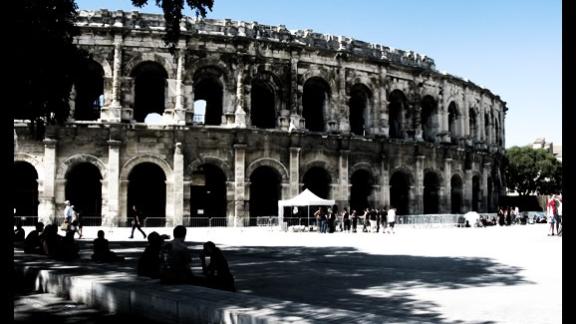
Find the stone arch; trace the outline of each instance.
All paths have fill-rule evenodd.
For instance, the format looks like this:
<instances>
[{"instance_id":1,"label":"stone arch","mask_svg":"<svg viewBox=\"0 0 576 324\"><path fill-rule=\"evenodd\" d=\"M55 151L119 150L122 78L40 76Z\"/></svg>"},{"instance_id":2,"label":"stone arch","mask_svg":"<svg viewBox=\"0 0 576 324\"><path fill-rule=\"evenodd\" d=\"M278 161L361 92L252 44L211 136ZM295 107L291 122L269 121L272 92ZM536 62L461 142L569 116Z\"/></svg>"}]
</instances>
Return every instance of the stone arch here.
<instances>
[{"instance_id":1,"label":"stone arch","mask_svg":"<svg viewBox=\"0 0 576 324\"><path fill-rule=\"evenodd\" d=\"M469 108L468 118L469 130L469 135L473 140L477 139L479 132L478 128L479 118L478 120L479 113L477 108L476 107L473 107Z\"/></svg>"},{"instance_id":2,"label":"stone arch","mask_svg":"<svg viewBox=\"0 0 576 324\"><path fill-rule=\"evenodd\" d=\"M424 214L435 214L439 213L440 207L440 189L442 181L441 173L436 171L432 169L424 169L423 190L423 200Z\"/></svg>"},{"instance_id":3,"label":"stone arch","mask_svg":"<svg viewBox=\"0 0 576 324\"><path fill-rule=\"evenodd\" d=\"M480 212L481 194L481 175L476 172L472 174L471 189L472 194L471 201L471 210L474 211Z\"/></svg>"},{"instance_id":4,"label":"stone arch","mask_svg":"<svg viewBox=\"0 0 576 324\"><path fill-rule=\"evenodd\" d=\"M401 139L405 137L405 126L404 128L405 120L404 116L408 109L407 102L407 98L405 94L402 90L396 89L391 91L388 95L388 108L389 130L389 137L394 138Z\"/></svg>"},{"instance_id":5,"label":"stone arch","mask_svg":"<svg viewBox=\"0 0 576 324\"><path fill-rule=\"evenodd\" d=\"M331 102L332 91L329 83L322 77L315 76L306 80L303 85L302 102L302 115L305 121L305 127L310 131L317 131L322 132L326 131L326 125L329 118L329 114Z\"/></svg>"},{"instance_id":6,"label":"stone arch","mask_svg":"<svg viewBox=\"0 0 576 324\"><path fill-rule=\"evenodd\" d=\"M269 158L261 158L256 160L251 163L246 170L246 178L249 179L253 172L258 168L262 166L266 166L271 168L275 170L281 178L282 182L288 182L289 178L289 174L287 169L280 161Z\"/></svg>"},{"instance_id":7,"label":"stone arch","mask_svg":"<svg viewBox=\"0 0 576 324\"><path fill-rule=\"evenodd\" d=\"M250 96L246 96L246 102L251 125L260 128L276 128L278 116L283 108L283 103L284 97L282 83L276 75L272 71L258 69L262 71L255 72L252 76L247 77L248 88L250 89Z\"/></svg>"},{"instance_id":8,"label":"stone arch","mask_svg":"<svg viewBox=\"0 0 576 324\"><path fill-rule=\"evenodd\" d=\"M350 208L360 213L366 208L373 207L373 201L374 185L376 181L374 174L370 168L363 165L364 163L355 164L356 167L350 173Z\"/></svg>"},{"instance_id":9,"label":"stone arch","mask_svg":"<svg viewBox=\"0 0 576 324\"><path fill-rule=\"evenodd\" d=\"M414 197L412 197L412 189L414 185L414 178L411 171L403 167L399 167L392 170L389 182L390 188L390 206L396 208L399 215L411 214L410 206Z\"/></svg>"},{"instance_id":10,"label":"stone arch","mask_svg":"<svg viewBox=\"0 0 576 324\"><path fill-rule=\"evenodd\" d=\"M159 157L152 155L143 155L139 156L135 156L124 163L121 169L120 174L120 180L128 180L129 175L133 168L139 164L147 162L154 164L160 167L164 173L167 180L171 179L172 173L172 169L169 163L163 159Z\"/></svg>"},{"instance_id":11,"label":"stone arch","mask_svg":"<svg viewBox=\"0 0 576 324\"><path fill-rule=\"evenodd\" d=\"M211 67L219 71L223 79L223 86L227 87L232 87L234 78L229 68L225 63L218 59L210 58L202 58L204 59L199 59L189 64L187 70L192 72L185 74L184 79L185 83L193 83L195 82L199 72L208 67Z\"/></svg>"},{"instance_id":12,"label":"stone arch","mask_svg":"<svg viewBox=\"0 0 576 324\"><path fill-rule=\"evenodd\" d=\"M376 178L378 174L378 169L368 162L358 162L353 165L349 170L349 182L351 179L351 175L357 171L362 170L364 170L368 172L371 176L371 177Z\"/></svg>"},{"instance_id":13,"label":"stone arch","mask_svg":"<svg viewBox=\"0 0 576 324\"><path fill-rule=\"evenodd\" d=\"M325 161L319 160L315 160L308 163L301 167L300 172L300 182L303 182L303 178L304 174L310 170L312 168L317 167L322 168L327 171L332 181L335 179L338 179L338 171L336 167Z\"/></svg>"},{"instance_id":14,"label":"stone arch","mask_svg":"<svg viewBox=\"0 0 576 324\"><path fill-rule=\"evenodd\" d=\"M88 58L83 60L74 79L74 105L73 116L75 120L97 120L100 116L100 111L104 103L101 99L104 94L104 83L105 71L100 63L92 59Z\"/></svg>"},{"instance_id":15,"label":"stone arch","mask_svg":"<svg viewBox=\"0 0 576 324\"><path fill-rule=\"evenodd\" d=\"M194 172L198 171L199 167L204 164L210 164L216 166L221 169L225 176L227 181L231 181L234 179L234 175L232 169L228 163L224 160L220 158L211 156L205 156L197 159L191 162L187 167L185 173L186 176L191 177Z\"/></svg>"},{"instance_id":16,"label":"stone arch","mask_svg":"<svg viewBox=\"0 0 576 324\"><path fill-rule=\"evenodd\" d=\"M351 132L357 135L365 135L366 130L368 129L371 122L370 118L373 108L373 93L364 83L355 83L350 87L348 104L349 108L349 121Z\"/></svg>"},{"instance_id":17,"label":"stone arch","mask_svg":"<svg viewBox=\"0 0 576 324\"><path fill-rule=\"evenodd\" d=\"M152 62L157 64L163 67L166 72L166 79L175 79L175 73L176 69L174 63L173 65L172 60L162 55L159 55L155 53L140 53L136 54L132 54L131 58L123 64L123 71L129 71L131 77L135 68L139 65L146 62Z\"/></svg>"},{"instance_id":18,"label":"stone arch","mask_svg":"<svg viewBox=\"0 0 576 324\"><path fill-rule=\"evenodd\" d=\"M225 70L222 70L218 65L206 65L200 67L194 71L192 78L194 95L194 101L201 100L205 100L206 102L204 123L207 125L222 125L222 117L225 111L226 100L225 99L227 91L225 91L227 87L231 87L231 85L227 78Z\"/></svg>"},{"instance_id":19,"label":"stone arch","mask_svg":"<svg viewBox=\"0 0 576 324\"><path fill-rule=\"evenodd\" d=\"M329 171L325 167L319 166L311 166L303 173L302 177L303 189L308 189L318 196L325 199L329 199L331 197L332 193L331 187L333 183L333 178Z\"/></svg>"},{"instance_id":20,"label":"stone arch","mask_svg":"<svg viewBox=\"0 0 576 324\"><path fill-rule=\"evenodd\" d=\"M463 202L464 194L464 185L463 178L459 173L454 173L451 177L450 182L450 186L451 190L450 194L451 204L451 213L457 214L462 213Z\"/></svg>"},{"instance_id":21,"label":"stone arch","mask_svg":"<svg viewBox=\"0 0 576 324\"><path fill-rule=\"evenodd\" d=\"M453 142L461 135L460 130L460 125L459 121L461 117L461 114L458 105L455 101L450 101L449 105L448 106L448 130L450 134L451 139Z\"/></svg>"},{"instance_id":22,"label":"stone arch","mask_svg":"<svg viewBox=\"0 0 576 324\"><path fill-rule=\"evenodd\" d=\"M277 203L281 198L282 184L283 180L277 170L273 166L267 165L260 165L251 172L247 183L249 183L249 214L251 219L250 223L255 223L255 217L262 216L278 216L278 207Z\"/></svg>"},{"instance_id":23,"label":"stone arch","mask_svg":"<svg viewBox=\"0 0 576 324\"><path fill-rule=\"evenodd\" d=\"M142 61L131 70L130 75L134 79L132 92L134 97L133 106L133 118L139 122L143 122L149 113L157 113L162 115L167 107L168 77L168 73L163 65L154 61Z\"/></svg>"},{"instance_id":24,"label":"stone arch","mask_svg":"<svg viewBox=\"0 0 576 324\"><path fill-rule=\"evenodd\" d=\"M435 142L438 131L438 119L437 119L439 112L438 102L436 98L428 94L422 97L421 104L420 121L422 128L422 136L425 141L430 142Z\"/></svg>"},{"instance_id":25,"label":"stone arch","mask_svg":"<svg viewBox=\"0 0 576 324\"><path fill-rule=\"evenodd\" d=\"M32 155L25 153L16 153L14 156L14 162L26 162L32 165L36 170L38 177L39 184L41 184L43 179L44 179L44 170L43 163Z\"/></svg>"},{"instance_id":26,"label":"stone arch","mask_svg":"<svg viewBox=\"0 0 576 324\"><path fill-rule=\"evenodd\" d=\"M10 189L13 194L9 204L14 208L14 216L38 216L39 195L40 191L38 171L32 163L22 160L15 160L12 170L12 177L15 181L10 187Z\"/></svg>"},{"instance_id":27,"label":"stone arch","mask_svg":"<svg viewBox=\"0 0 576 324\"><path fill-rule=\"evenodd\" d=\"M71 168L80 163L89 163L95 165L98 169L103 179L107 179L107 168L105 163L104 163L98 158L92 155L88 154L80 153L82 154L76 154L69 157L63 161L58 169L56 176L57 179L65 179Z\"/></svg>"},{"instance_id":28,"label":"stone arch","mask_svg":"<svg viewBox=\"0 0 576 324\"><path fill-rule=\"evenodd\" d=\"M65 199L70 201L74 206L75 211L82 215L92 218L90 222L91 225L100 225L102 213L103 191L103 178L99 168L93 163L86 161L74 163L65 174L66 180L64 188Z\"/></svg>"}]
</instances>

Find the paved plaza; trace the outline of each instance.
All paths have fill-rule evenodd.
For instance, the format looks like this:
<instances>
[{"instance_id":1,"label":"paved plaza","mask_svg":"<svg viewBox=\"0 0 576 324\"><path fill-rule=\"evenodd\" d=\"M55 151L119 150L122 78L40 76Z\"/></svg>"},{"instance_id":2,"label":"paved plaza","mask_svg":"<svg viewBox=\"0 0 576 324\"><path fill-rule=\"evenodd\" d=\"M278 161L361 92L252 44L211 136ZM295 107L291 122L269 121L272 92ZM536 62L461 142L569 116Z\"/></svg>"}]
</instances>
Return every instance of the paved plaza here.
<instances>
[{"instance_id":1,"label":"paved plaza","mask_svg":"<svg viewBox=\"0 0 576 324\"><path fill-rule=\"evenodd\" d=\"M378 233L336 233L332 234L280 232L266 228L188 228L187 240L194 253L198 253L202 243L210 239L223 249L235 277L239 293L309 304L313 307L330 309L335 312L348 311L393 318L398 322L467 323L562 323L562 238L546 236L547 228L545 224L504 227L474 228L413 228L400 225L394 235ZM135 239L129 240L130 228L105 228L106 236L111 242L111 248L128 259L123 266L135 266L136 259L143 249L146 242L138 232ZM85 238L81 240L83 260L89 258L91 242L99 228L84 228ZM147 233L155 230L162 234L172 234L170 228L144 228Z\"/></svg>"}]
</instances>

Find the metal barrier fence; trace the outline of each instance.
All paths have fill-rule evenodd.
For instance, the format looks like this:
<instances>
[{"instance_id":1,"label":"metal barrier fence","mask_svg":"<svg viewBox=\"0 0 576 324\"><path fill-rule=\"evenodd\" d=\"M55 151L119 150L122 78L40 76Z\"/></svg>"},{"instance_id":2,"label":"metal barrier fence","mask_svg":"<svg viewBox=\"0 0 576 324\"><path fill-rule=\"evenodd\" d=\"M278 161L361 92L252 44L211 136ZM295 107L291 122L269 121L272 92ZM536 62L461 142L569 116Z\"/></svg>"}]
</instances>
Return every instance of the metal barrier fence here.
<instances>
[{"instance_id":1,"label":"metal barrier fence","mask_svg":"<svg viewBox=\"0 0 576 324\"><path fill-rule=\"evenodd\" d=\"M38 216L14 216L14 225L19 224L21 224L21 226L36 226L36 225L38 222Z\"/></svg>"},{"instance_id":2,"label":"metal barrier fence","mask_svg":"<svg viewBox=\"0 0 576 324\"><path fill-rule=\"evenodd\" d=\"M143 226L148 227L165 227L166 225L166 218L164 217L145 217L143 221ZM131 220L131 219L128 220L128 225L132 227Z\"/></svg>"}]
</instances>

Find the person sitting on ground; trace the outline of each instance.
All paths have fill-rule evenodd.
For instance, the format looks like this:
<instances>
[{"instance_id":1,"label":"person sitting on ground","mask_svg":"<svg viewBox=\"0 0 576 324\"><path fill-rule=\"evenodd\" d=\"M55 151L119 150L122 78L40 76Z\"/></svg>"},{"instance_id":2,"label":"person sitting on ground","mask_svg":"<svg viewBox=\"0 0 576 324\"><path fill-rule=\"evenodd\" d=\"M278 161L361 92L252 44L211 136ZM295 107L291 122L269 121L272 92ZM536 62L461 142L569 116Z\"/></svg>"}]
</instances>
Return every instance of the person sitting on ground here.
<instances>
[{"instance_id":1,"label":"person sitting on ground","mask_svg":"<svg viewBox=\"0 0 576 324\"><path fill-rule=\"evenodd\" d=\"M44 229L44 225L42 222L38 222L35 229L30 232L26 237L24 243L24 253L36 253L43 254L42 244L40 238L41 233Z\"/></svg>"},{"instance_id":2,"label":"person sitting on ground","mask_svg":"<svg viewBox=\"0 0 576 324\"><path fill-rule=\"evenodd\" d=\"M161 282L167 284L199 284L198 278L193 275L191 267L192 258L189 250L185 243L186 229L183 225L179 225L174 228L173 233L174 238L164 246L162 253L163 263L161 271Z\"/></svg>"},{"instance_id":3,"label":"person sitting on ground","mask_svg":"<svg viewBox=\"0 0 576 324\"><path fill-rule=\"evenodd\" d=\"M119 256L114 252L109 249L109 241L104 238L105 234L103 230L99 230L97 234L98 238L93 241L93 249L92 260L98 262L110 262L123 261L124 257Z\"/></svg>"},{"instance_id":4,"label":"person sitting on ground","mask_svg":"<svg viewBox=\"0 0 576 324\"><path fill-rule=\"evenodd\" d=\"M234 278L229 269L228 263L221 250L212 242L209 241L203 244L203 250L200 255L203 272L206 277L206 286L210 288L225 290L235 292L236 290L234 280ZM210 258L208 265L206 262L206 257Z\"/></svg>"},{"instance_id":5,"label":"person sitting on ground","mask_svg":"<svg viewBox=\"0 0 576 324\"><path fill-rule=\"evenodd\" d=\"M143 253L140 257L138 261L137 268L137 274L140 276L144 276L152 278L157 279L161 277L161 272L162 258L161 254L165 239L170 237L166 235L159 235L155 230L148 235L148 241L149 245L145 249Z\"/></svg>"},{"instance_id":6,"label":"person sitting on ground","mask_svg":"<svg viewBox=\"0 0 576 324\"><path fill-rule=\"evenodd\" d=\"M16 228L14 231L14 243L18 243L19 244L25 241L25 231L22 227L22 224L19 222L16 223Z\"/></svg>"}]
</instances>

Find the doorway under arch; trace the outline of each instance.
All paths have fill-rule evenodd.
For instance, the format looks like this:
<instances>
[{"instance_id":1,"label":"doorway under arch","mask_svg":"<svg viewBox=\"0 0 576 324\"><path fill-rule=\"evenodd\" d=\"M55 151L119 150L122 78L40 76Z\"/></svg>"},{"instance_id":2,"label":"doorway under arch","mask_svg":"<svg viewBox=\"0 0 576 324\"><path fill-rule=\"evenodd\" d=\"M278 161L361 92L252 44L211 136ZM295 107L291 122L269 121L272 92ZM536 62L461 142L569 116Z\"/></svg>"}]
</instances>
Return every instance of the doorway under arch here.
<instances>
[{"instance_id":1,"label":"doorway under arch","mask_svg":"<svg viewBox=\"0 0 576 324\"><path fill-rule=\"evenodd\" d=\"M406 172L398 171L394 173L390 179L390 199L391 207L397 208L397 215L406 215L410 213L409 203L410 199L410 177Z\"/></svg>"},{"instance_id":2,"label":"doorway under arch","mask_svg":"<svg viewBox=\"0 0 576 324\"><path fill-rule=\"evenodd\" d=\"M84 225L97 226L101 226L102 208L102 178L99 168L93 164L87 162L83 162L75 165L66 173L65 199L70 201L73 206L75 211L80 215L80 218Z\"/></svg>"},{"instance_id":3,"label":"doorway under arch","mask_svg":"<svg viewBox=\"0 0 576 324\"><path fill-rule=\"evenodd\" d=\"M303 181L303 190L308 189L316 195L321 198L328 199L330 198L330 192L331 178L328 172L324 168L320 167L312 167L304 174Z\"/></svg>"},{"instance_id":4,"label":"doorway under arch","mask_svg":"<svg viewBox=\"0 0 576 324\"><path fill-rule=\"evenodd\" d=\"M439 184L440 182L438 176L435 172L426 172L424 176L424 187L423 200L424 214L437 214L439 211Z\"/></svg>"},{"instance_id":5,"label":"doorway under arch","mask_svg":"<svg viewBox=\"0 0 576 324\"><path fill-rule=\"evenodd\" d=\"M14 216L38 216L38 206L39 202L38 193L38 174L34 166L27 162L21 161L16 161L14 164L14 173L13 177L16 181L13 182L14 186L13 191L13 207L15 210Z\"/></svg>"},{"instance_id":6,"label":"doorway under arch","mask_svg":"<svg viewBox=\"0 0 576 324\"><path fill-rule=\"evenodd\" d=\"M129 174L127 215L130 215L131 206L135 205L140 212L145 226L164 226L166 213L166 175L160 166L150 162L144 162L135 166Z\"/></svg>"},{"instance_id":7,"label":"doorway under arch","mask_svg":"<svg viewBox=\"0 0 576 324\"><path fill-rule=\"evenodd\" d=\"M371 174L366 170L359 170L353 173L351 178L350 201L350 210L356 210L360 215L364 210L366 208L377 206L370 206L370 198L372 194L373 190L373 180Z\"/></svg>"},{"instance_id":8,"label":"doorway under arch","mask_svg":"<svg viewBox=\"0 0 576 324\"><path fill-rule=\"evenodd\" d=\"M218 167L212 164L203 164L198 167L197 171L194 172L193 177L197 179L191 186L190 191L190 216L198 218L214 217L225 218L227 210L226 185L226 177L223 171ZM196 224L202 225L200 222Z\"/></svg>"},{"instance_id":9,"label":"doorway under arch","mask_svg":"<svg viewBox=\"0 0 576 324\"><path fill-rule=\"evenodd\" d=\"M462 213L463 188L462 184L462 180L459 175L454 175L451 179L451 213L458 214Z\"/></svg>"}]
</instances>

